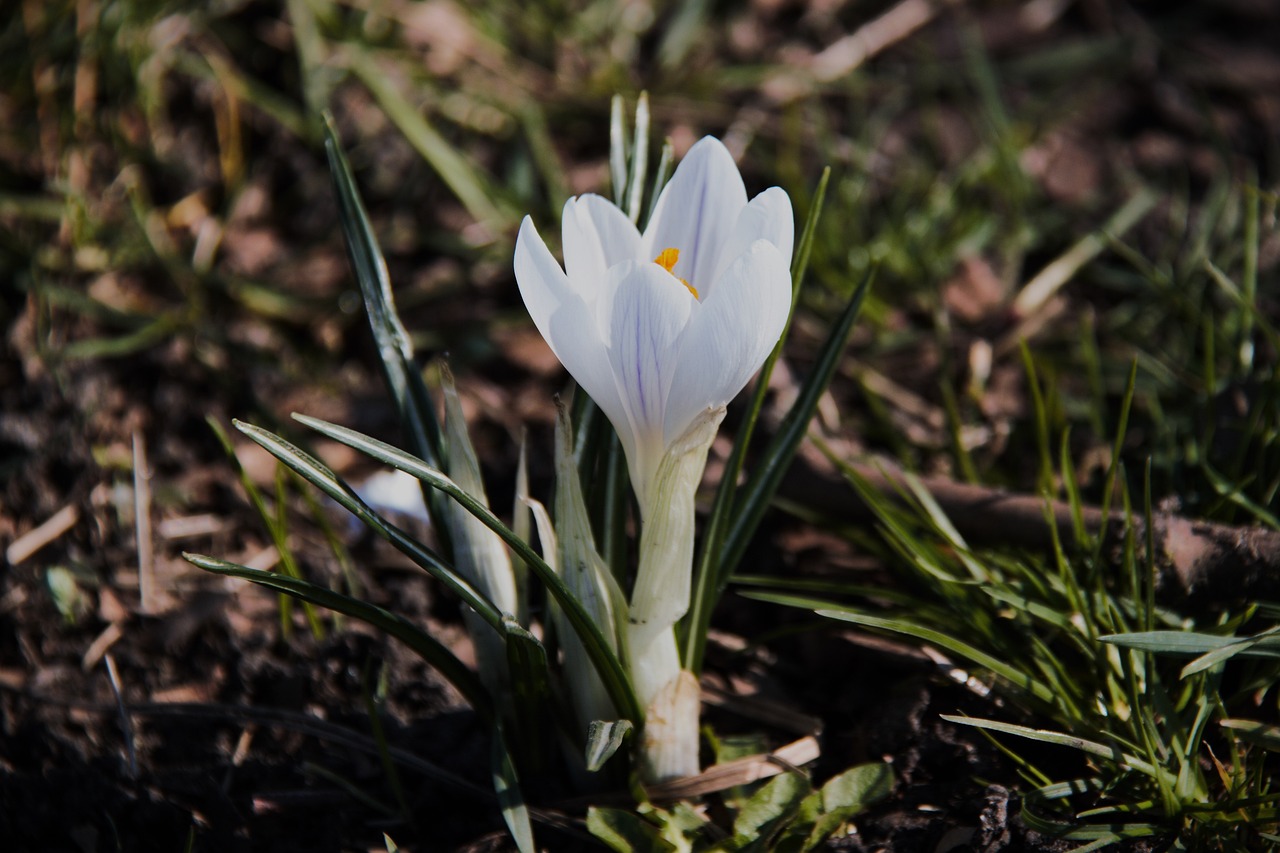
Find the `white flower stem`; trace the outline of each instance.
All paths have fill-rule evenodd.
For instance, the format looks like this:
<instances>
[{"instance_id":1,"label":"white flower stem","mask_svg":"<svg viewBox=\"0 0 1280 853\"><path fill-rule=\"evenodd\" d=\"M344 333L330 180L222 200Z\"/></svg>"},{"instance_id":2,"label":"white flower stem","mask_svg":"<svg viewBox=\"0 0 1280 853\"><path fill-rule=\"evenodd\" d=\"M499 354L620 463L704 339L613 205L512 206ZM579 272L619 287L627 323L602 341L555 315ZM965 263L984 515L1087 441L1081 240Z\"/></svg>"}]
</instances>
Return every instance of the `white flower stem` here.
<instances>
[{"instance_id":1,"label":"white flower stem","mask_svg":"<svg viewBox=\"0 0 1280 853\"><path fill-rule=\"evenodd\" d=\"M689 606L695 529L694 498L704 470L707 453L725 412L723 406L705 410L683 435L669 445L642 504L642 526L638 572L628 617L626 660L635 690L646 714L642 752L642 774L647 781L660 781L698 773L699 688L695 675L682 669L673 627Z\"/></svg>"},{"instance_id":2,"label":"white flower stem","mask_svg":"<svg viewBox=\"0 0 1280 853\"><path fill-rule=\"evenodd\" d=\"M696 774L699 770L699 710L700 696L697 678L692 673L681 669L674 630L668 627L656 636L633 630L629 635L629 652L633 685L645 709L645 721L641 751L641 776L648 781L657 782Z\"/></svg>"}]
</instances>

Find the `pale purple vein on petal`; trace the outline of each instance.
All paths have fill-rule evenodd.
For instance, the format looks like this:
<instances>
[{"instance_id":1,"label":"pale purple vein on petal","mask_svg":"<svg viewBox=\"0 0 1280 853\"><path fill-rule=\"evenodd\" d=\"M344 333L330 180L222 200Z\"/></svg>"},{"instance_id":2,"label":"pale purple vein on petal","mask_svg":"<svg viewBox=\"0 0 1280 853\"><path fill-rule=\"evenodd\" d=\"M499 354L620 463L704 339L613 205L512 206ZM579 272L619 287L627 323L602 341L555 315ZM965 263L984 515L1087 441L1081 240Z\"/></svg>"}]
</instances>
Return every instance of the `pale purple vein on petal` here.
<instances>
[{"instance_id":1,"label":"pale purple vein on petal","mask_svg":"<svg viewBox=\"0 0 1280 853\"><path fill-rule=\"evenodd\" d=\"M668 395L673 379L681 370L678 362L679 344L696 300L677 280L656 264L640 262L619 265L611 271L607 298L596 309L606 313L600 319L609 323L609 360L618 383L617 392L627 406L631 431L635 437L634 458L628 457L634 474L639 473L642 479L655 468L663 446L663 426Z\"/></svg>"},{"instance_id":2,"label":"pale purple vein on petal","mask_svg":"<svg viewBox=\"0 0 1280 853\"><path fill-rule=\"evenodd\" d=\"M690 150L661 194L643 239L643 252L650 259L666 248L680 249L680 258L672 273L697 288L712 285L721 248L728 239L739 213L747 203L745 188L732 157L722 143L711 137L704 137Z\"/></svg>"},{"instance_id":3,"label":"pale purple vein on petal","mask_svg":"<svg viewBox=\"0 0 1280 853\"><path fill-rule=\"evenodd\" d=\"M672 441L684 432L697 414L708 406L726 404L736 396L762 363L781 335L790 308L790 276L787 262L772 244L759 239L750 250L732 263L717 283L713 297L701 303L691 318L676 359L681 366L670 388L663 427L666 441Z\"/></svg>"}]
</instances>

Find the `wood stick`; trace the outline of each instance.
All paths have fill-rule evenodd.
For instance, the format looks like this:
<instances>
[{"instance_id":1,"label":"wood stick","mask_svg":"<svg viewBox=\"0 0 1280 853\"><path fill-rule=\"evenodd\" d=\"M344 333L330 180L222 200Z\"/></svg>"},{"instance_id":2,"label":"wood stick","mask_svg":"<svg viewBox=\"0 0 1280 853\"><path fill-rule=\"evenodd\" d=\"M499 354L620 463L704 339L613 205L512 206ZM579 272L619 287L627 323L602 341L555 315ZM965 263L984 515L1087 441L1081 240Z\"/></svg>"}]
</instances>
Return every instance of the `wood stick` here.
<instances>
[{"instance_id":1,"label":"wood stick","mask_svg":"<svg viewBox=\"0 0 1280 853\"><path fill-rule=\"evenodd\" d=\"M74 527L79 520L79 511L76 505L68 504L38 526L10 543L5 553L9 565L18 565L42 548L54 541Z\"/></svg>"},{"instance_id":2,"label":"wood stick","mask_svg":"<svg viewBox=\"0 0 1280 853\"><path fill-rule=\"evenodd\" d=\"M1157 591L1163 601L1179 601L1196 609L1238 600L1280 599L1280 532L1258 527L1241 527L1191 519L1168 512L1153 513L1153 531L1158 566ZM933 477L919 479L967 543L979 545L1011 545L1041 551L1052 551L1054 539L1043 498ZM780 488L780 496L845 520L874 521L874 514L843 476L798 453ZM1129 522L1120 510L1104 514L1100 508L1085 506L1082 512L1084 525L1091 534L1103 534L1106 551L1118 557ZM901 470L887 461L853 463L853 469L879 491L895 498L907 483ZM1059 541L1069 548L1075 536L1071 506L1058 500L1049 503L1049 513ZM1146 521L1137 515L1132 519L1133 533L1140 554L1145 547Z\"/></svg>"}]
</instances>

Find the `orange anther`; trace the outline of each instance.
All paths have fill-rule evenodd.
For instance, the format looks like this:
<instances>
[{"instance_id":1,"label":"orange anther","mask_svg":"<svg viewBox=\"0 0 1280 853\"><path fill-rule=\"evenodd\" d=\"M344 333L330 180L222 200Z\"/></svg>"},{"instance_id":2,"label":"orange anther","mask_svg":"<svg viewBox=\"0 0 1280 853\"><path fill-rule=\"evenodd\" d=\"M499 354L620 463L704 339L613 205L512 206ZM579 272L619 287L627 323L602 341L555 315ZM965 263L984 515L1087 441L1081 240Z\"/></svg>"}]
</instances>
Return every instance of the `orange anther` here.
<instances>
[{"instance_id":1,"label":"orange anther","mask_svg":"<svg viewBox=\"0 0 1280 853\"><path fill-rule=\"evenodd\" d=\"M675 248L666 248L653 260L670 274L678 261L680 252ZM690 292L695 298L699 298L697 290L686 280L682 278L677 278Z\"/></svg>"}]
</instances>

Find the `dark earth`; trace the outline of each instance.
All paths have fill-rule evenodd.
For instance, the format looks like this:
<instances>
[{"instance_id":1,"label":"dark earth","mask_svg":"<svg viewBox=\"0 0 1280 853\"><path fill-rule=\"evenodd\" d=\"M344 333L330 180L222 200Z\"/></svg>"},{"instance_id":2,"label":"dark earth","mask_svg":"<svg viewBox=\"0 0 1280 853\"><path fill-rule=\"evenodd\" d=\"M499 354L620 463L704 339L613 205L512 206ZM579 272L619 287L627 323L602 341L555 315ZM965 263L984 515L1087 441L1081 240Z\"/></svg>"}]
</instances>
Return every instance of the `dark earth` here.
<instances>
[{"instance_id":1,"label":"dark earth","mask_svg":"<svg viewBox=\"0 0 1280 853\"><path fill-rule=\"evenodd\" d=\"M32 554L8 553L0 578L0 849L7 851L382 851L384 832L406 850L509 850L510 845L489 789L487 736L453 690L409 651L355 623L330 623L317 639L296 607L285 634L274 594L203 575L180 559L185 549L247 563L264 558L271 542L207 421L240 418L299 437L286 416L298 410L396 441L400 438L348 272L323 152L265 121L248 124L249 184L228 214L217 270L274 281L289 298L285 308L266 313L228 286L200 291L194 310L151 345L84 357L69 357L67 344L125 334L113 321L41 299L26 273L38 244L69 252L68 234L0 221L4 275L0 293L0 544L8 547L60 512L76 514ZM1075 845L1038 836L1022 823L1017 769L981 734L940 721L939 714L993 715L992 700L952 682L938 666L911 646L850 631L800 632L742 653L735 641L803 618L729 595L720 609L708 672L715 683L746 684L802 722L792 730L728 706L706 711L720 733L755 734L774 746L799 737L810 719L823 745L816 780L863 761L890 760L898 779L893 794L853 820L853 832L827 845L843 851L1053 851ZM1194 198L1215 168L1254 169L1261 185L1276 179L1280 138L1280 5L1265 2L1187 3L1201 11L1167 19L1161 3L1113 4L1073 2L1051 29L1021 37L1010 4L977 4L967 12L996 62L1073 40L1139 31L1168 41L1157 60L1136 54L1109 91L1061 127L1061 161L1039 177L1063 197L1105 178L1107 158L1122 158L1151 174L1182 174ZM529 423L535 491L546 495L552 400L563 379L522 314L510 268L498 255L471 266L399 237L392 209L432 210L438 226L464 216L391 128L360 129L371 107L362 90L342 90L334 109L344 138L376 138L352 155L375 219L386 235L393 280L413 286L400 307L428 357L451 352L496 507L510 506L519 426ZM337 574L320 517L347 543L365 593L470 655L455 600L394 552L289 487L290 545L305 570L323 579ZM166 89L176 158L137 164L153 205L168 207L204 187L218 167L207 85L177 77ZM755 574L784 570L830 578L858 557L847 544L770 515L743 570ZM160 313L178 311L185 293L160 263L146 263L111 277L83 272L67 279L115 303ZM562 792L534 792L540 844L550 850L592 849L580 806ZM141 600L134 469L144 453L156 594L145 609ZM899 63L912 50L955 51L956 12L942 17L873 61ZM21 193L44 185L38 151L9 147L0 179ZM89 182L106 206L128 204L118 186L106 187L119 165L108 148L87 151ZM599 177L605 151L602 133L594 143L566 142L561 157ZM237 453L252 479L271 495L276 471L241 441ZM30 119L30 100L17 92L0 97L0 126L15 127ZM403 809L377 749L370 708L393 748ZM370 470L335 447L312 443L341 472L356 479ZM75 600L54 601L49 578L55 568L75 579ZM273 5L245 4L246 26L286 19ZM1045 751L1064 779L1082 771L1072 753ZM1193 107L1208 100L1219 124L1205 128ZM841 379L836 398L856 410L856 389ZM780 3L756 14L797 18L793 3ZM903 361L904 380L930 367ZM700 133L723 130L680 115ZM890 585L894 578L871 565L871 577ZM1164 849L1161 839L1128 849Z\"/></svg>"}]
</instances>

